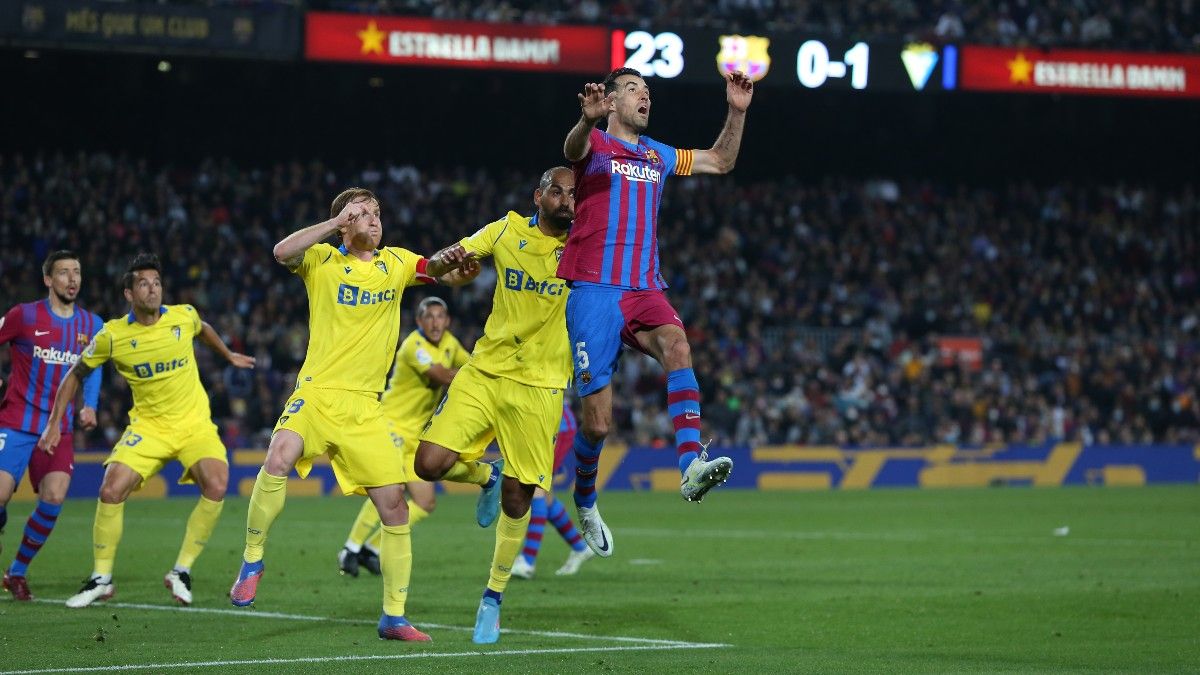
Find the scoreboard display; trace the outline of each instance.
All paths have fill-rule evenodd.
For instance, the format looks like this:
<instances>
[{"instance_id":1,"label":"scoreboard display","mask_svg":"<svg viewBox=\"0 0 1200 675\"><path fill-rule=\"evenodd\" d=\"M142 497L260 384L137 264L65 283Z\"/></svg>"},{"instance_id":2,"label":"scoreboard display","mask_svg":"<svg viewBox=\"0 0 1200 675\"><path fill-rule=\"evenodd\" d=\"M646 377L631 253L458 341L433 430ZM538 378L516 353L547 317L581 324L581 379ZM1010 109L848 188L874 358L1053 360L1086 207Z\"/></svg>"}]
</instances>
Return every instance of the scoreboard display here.
<instances>
[{"instance_id":1,"label":"scoreboard display","mask_svg":"<svg viewBox=\"0 0 1200 675\"><path fill-rule=\"evenodd\" d=\"M898 41L859 41L794 34L758 35L723 34L715 31L694 31L614 30L611 35L611 67L632 67L648 78L667 79L693 83L713 82L728 72L739 70L766 86L780 86L819 90L876 91L906 92L955 90L958 83L958 48L953 45L936 46L928 43L906 43Z\"/></svg>"}]
</instances>

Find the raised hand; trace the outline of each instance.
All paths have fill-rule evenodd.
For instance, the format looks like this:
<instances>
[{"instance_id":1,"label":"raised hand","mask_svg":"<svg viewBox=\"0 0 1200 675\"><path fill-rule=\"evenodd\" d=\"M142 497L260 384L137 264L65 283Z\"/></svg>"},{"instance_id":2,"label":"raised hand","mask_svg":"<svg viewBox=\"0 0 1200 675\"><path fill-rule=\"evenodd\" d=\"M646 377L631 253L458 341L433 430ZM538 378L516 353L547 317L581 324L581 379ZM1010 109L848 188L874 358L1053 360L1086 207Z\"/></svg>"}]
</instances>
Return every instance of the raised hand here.
<instances>
[{"instance_id":1,"label":"raised hand","mask_svg":"<svg viewBox=\"0 0 1200 675\"><path fill-rule=\"evenodd\" d=\"M345 235L350 227L358 218L369 215L373 203L369 200L347 203L337 217L335 221L339 234Z\"/></svg>"},{"instance_id":2,"label":"raised hand","mask_svg":"<svg viewBox=\"0 0 1200 675\"><path fill-rule=\"evenodd\" d=\"M595 122L605 117L608 113L609 103L615 96L615 91L607 96L604 93L604 84L586 83L583 92L576 95L580 103L582 116L589 122Z\"/></svg>"},{"instance_id":3,"label":"raised hand","mask_svg":"<svg viewBox=\"0 0 1200 675\"><path fill-rule=\"evenodd\" d=\"M735 71L725 76L727 84L726 91L728 105L737 111L745 112L750 104L753 93L753 81L745 74L739 71Z\"/></svg>"},{"instance_id":4,"label":"raised hand","mask_svg":"<svg viewBox=\"0 0 1200 675\"><path fill-rule=\"evenodd\" d=\"M237 368L246 369L254 369L256 362L256 358L239 353L234 352L230 354L229 359L230 364Z\"/></svg>"}]
</instances>

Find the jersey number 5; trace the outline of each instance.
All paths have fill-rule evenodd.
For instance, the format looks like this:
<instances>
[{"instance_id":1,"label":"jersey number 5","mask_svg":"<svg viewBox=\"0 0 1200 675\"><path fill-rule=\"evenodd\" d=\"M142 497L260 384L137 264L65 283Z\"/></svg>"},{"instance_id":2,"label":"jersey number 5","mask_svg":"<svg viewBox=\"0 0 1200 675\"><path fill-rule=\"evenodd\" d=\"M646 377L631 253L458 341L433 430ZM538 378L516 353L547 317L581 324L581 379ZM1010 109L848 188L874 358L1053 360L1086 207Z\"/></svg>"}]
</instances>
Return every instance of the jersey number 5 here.
<instances>
[{"instance_id":1,"label":"jersey number 5","mask_svg":"<svg viewBox=\"0 0 1200 675\"><path fill-rule=\"evenodd\" d=\"M587 370L590 364L590 360L586 351L586 342L582 341L576 343L576 362L578 370Z\"/></svg>"}]
</instances>

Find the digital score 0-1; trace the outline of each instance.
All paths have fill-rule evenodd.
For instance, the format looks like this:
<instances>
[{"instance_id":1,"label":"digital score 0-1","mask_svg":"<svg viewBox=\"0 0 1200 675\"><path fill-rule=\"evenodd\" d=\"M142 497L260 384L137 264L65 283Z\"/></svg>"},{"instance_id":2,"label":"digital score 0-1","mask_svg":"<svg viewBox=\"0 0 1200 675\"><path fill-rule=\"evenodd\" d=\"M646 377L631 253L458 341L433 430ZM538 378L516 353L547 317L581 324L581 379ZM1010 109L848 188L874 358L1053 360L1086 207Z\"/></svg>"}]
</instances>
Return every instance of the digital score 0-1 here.
<instances>
[{"instance_id":1,"label":"digital score 0-1","mask_svg":"<svg viewBox=\"0 0 1200 675\"><path fill-rule=\"evenodd\" d=\"M611 67L629 67L638 70L644 77L703 83L710 82L723 73L740 70L757 82L772 86L796 86L816 90L879 91L904 92L957 89L958 49L952 45L938 47L930 44L893 41L853 42L835 38L819 38L795 34L753 35L732 35L709 31L692 30L680 31L614 30L611 35Z\"/></svg>"}]
</instances>

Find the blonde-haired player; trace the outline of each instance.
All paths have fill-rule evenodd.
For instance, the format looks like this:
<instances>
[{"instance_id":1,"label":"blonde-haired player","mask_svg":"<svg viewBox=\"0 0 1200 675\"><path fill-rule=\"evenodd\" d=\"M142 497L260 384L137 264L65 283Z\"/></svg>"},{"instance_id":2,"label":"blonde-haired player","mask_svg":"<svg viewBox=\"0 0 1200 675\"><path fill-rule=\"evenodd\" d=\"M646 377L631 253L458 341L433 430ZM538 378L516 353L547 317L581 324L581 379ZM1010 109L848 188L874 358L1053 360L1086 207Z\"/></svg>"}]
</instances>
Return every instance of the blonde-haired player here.
<instances>
[{"instance_id":1,"label":"blonde-haired player","mask_svg":"<svg viewBox=\"0 0 1200 675\"><path fill-rule=\"evenodd\" d=\"M401 297L405 287L440 279L449 284L464 283L478 274L479 264L446 255L434 262L403 248L378 248L383 235L379 200L368 189L354 188L343 191L332 202L329 220L296 231L274 245L274 257L304 281L309 301L309 345L296 387L277 422L263 466L256 479L248 509L243 563L229 595L234 606L253 604L264 569L263 556L269 529L284 507L287 476L294 468L302 478L308 475L314 458L328 453L337 482L345 494L366 494L373 500L383 523L380 561L384 587L383 610L377 629L381 639L428 641L430 637L412 626L403 615L411 571L411 542L403 486L407 479L399 449L390 438L380 399L399 334ZM336 247L321 241L337 233L342 243Z\"/></svg>"},{"instance_id":2,"label":"blonde-haired player","mask_svg":"<svg viewBox=\"0 0 1200 675\"><path fill-rule=\"evenodd\" d=\"M535 487L550 488L555 442L563 411L563 398L572 368L565 319L567 284L555 272L574 213L574 179L571 170L558 166L545 172L533 196L537 211L532 218L511 212L435 256L455 259L464 252L476 258L492 257L498 274L492 311L469 362L458 373L422 435L416 462L417 475L424 479L480 483L477 460L495 437L503 458L494 466L502 469L503 477L499 482L500 504L485 490L477 510L477 521L486 526L502 511L497 527L490 578L478 609L473 639L477 643L495 643L499 638L500 604L530 519L530 507Z\"/></svg>"},{"instance_id":3,"label":"blonde-haired player","mask_svg":"<svg viewBox=\"0 0 1200 675\"><path fill-rule=\"evenodd\" d=\"M418 304L415 314L416 328L403 341L397 351L388 387L382 398L384 414L390 424L393 442L399 443L409 478L406 488L408 494L409 526L414 525L432 513L437 503L433 484L416 479L414 469L418 435L431 415L444 390L468 359L469 353L449 329L451 321L446 302L437 296L428 296ZM363 504L343 548L337 554L340 573L357 577L361 565L373 574L380 574L378 555L382 533L378 511L369 498Z\"/></svg>"},{"instance_id":4,"label":"blonde-haired player","mask_svg":"<svg viewBox=\"0 0 1200 675\"><path fill-rule=\"evenodd\" d=\"M208 540L220 516L228 479L227 452L211 419L208 397L202 386L195 360L193 339L197 337L237 368L253 368L255 359L231 351L191 305L162 305L161 266L156 256L142 253L133 260L124 276L124 294L132 309L127 315L106 322L60 384L49 419L37 445L49 453L59 444L60 421L85 378L108 360L129 383L133 398L129 424L107 460L93 525L93 572L77 594L66 600L67 607L78 608L113 597L116 589L111 577L122 532L124 503L130 495L172 460L178 460L185 468L179 483L197 483L202 495L187 521L185 535L175 566L163 580L177 602L188 606L192 601L190 570Z\"/></svg>"}]
</instances>

